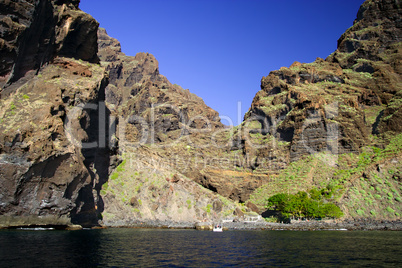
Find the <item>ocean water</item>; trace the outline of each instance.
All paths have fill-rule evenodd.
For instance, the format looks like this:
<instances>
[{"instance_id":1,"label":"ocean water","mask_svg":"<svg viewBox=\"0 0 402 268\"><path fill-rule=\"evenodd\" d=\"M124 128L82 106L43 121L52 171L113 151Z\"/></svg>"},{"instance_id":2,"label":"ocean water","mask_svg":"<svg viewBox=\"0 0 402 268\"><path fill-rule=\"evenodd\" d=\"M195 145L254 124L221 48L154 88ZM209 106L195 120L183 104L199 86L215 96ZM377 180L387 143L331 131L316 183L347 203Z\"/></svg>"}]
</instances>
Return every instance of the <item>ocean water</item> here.
<instances>
[{"instance_id":1,"label":"ocean water","mask_svg":"<svg viewBox=\"0 0 402 268\"><path fill-rule=\"evenodd\" d=\"M186 230L131 229L105 229L99 230L64 231L52 230L0 230L0 267L187 267L223 267L227 266L244 267L337 267L341 266L360 267L402 267L402 232L380 231L226 231L219 233L208 231Z\"/></svg>"}]
</instances>

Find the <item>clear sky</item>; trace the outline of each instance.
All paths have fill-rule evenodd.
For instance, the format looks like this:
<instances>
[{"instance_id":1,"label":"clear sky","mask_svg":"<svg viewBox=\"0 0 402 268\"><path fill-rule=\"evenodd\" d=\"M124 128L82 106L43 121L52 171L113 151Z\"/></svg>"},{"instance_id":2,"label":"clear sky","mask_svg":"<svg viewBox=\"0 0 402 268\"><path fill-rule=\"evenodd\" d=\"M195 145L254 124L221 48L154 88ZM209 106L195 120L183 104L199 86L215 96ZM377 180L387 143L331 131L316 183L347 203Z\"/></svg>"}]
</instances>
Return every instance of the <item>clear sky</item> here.
<instances>
[{"instance_id":1,"label":"clear sky","mask_svg":"<svg viewBox=\"0 0 402 268\"><path fill-rule=\"evenodd\" d=\"M176 83L203 98L206 104L219 112L221 116L231 117L234 125L238 125L238 102L241 102L241 120L249 108L253 98L260 88L260 79L283 66L289 67L294 61L305 62L312 62L318 57L325 58L336 49L337 41L341 34L352 25L358 10L364 0L112 0L81 0L80 8L93 16L109 35L120 40L124 54L133 56L139 52L148 52L154 55L158 61L160 73L168 78L171 83ZM222 123L229 124L228 120Z\"/></svg>"}]
</instances>

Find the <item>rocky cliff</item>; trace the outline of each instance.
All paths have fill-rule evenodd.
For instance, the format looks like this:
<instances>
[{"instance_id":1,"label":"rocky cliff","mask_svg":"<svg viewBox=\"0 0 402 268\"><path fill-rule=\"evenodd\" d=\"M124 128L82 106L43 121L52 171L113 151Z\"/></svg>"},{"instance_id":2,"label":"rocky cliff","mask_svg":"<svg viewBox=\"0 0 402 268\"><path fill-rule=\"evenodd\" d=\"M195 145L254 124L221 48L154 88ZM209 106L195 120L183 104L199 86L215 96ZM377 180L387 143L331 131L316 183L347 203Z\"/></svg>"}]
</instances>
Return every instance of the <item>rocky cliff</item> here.
<instances>
[{"instance_id":1,"label":"rocky cliff","mask_svg":"<svg viewBox=\"0 0 402 268\"><path fill-rule=\"evenodd\" d=\"M384 0L380 1L366 1L359 10L353 25L339 38L337 50L325 59L318 58L312 63L293 63L289 68L283 67L279 70L272 72L261 80L261 90L257 93L245 118L245 125L254 126L250 135L260 135L270 141L265 147L244 146L246 152L259 158L281 157L284 170L276 174L276 181L268 184L254 193L253 200L257 203L258 195L263 193L267 195L283 191L295 192L323 186L338 187L344 193L335 198L349 216L357 218L366 217L376 218L380 217L398 218L401 209L400 200L400 125L402 77L401 72L401 17L402 11L400 1ZM388 153L390 141L397 149L392 153ZM364 201L357 202L356 192L363 196ZM241 140L244 145L248 142L244 134ZM361 160L350 159L346 156L353 155ZM362 182L357 185L356 181L360 175ZM279 168L275 165L270 165L271 170ZM372 159L366 162L362 161L364 157ZM311 156L321 157L319 161Z\"/></svg>"},{"instance_id":2,"label":"rocky cliff","mask_svg":"<svg viewBox=\"0 0 402 268\"><path fill-rule=\"evenodd\" d=\"M65 1L34 0L30 1L1 1L1 25L0 53L2 61L1 70L2 82L0 106L0 225L66 225L77 223L90 226L97 223L98 216L97 205L100 200L99 192L103 175L108 177L109 154L107 149L91 146L92 142L97 142L99 117L96 107L100 101L105 100L105 89L108 77L104 69L97 64L97 33L98 23L89 15L78 9L78 1Z\"/></svg>"},{"instance_id":3,"label":"rocky cliff","mask_svg":"<svg viewBox=\"0 0 402 268\"><path fill-rule=\"evenodd\" d=\"M250 121L257 121L262 124L261 133L271 135L279 141L288 142L289 151L287 155L289 161L298 160L301 156L315 152L328 151L332 153L340 154L348 152L359 152L362 147L370 143L369 136L373 133L388 133L388 131L401 132L396 121L400 120L399 108L394 106L400 99L399 92L401 88L401 21L400 17L401 11L398 1L366 1L360 9L353 26L346 31L338 41L338 49L325 60L319 59L312 63L304 64L296 62L288 68L284 67L277 71L272 72L261 80L261 90L257 93L245 118ZM332 135L337 135L337 142L332 144L328 143ZM390 111L390 106L395 108Z\"/></svg>"},{"instance_id":4,"label":"rocky cliff","mask_svg":"<svg viewBox=\"0 0 402 268\"><path fill-rule=\"evenodd\" d=\"M242 124L227 132L226 139L217 135L225 145L216 150L218 158L226 160L229 164L224 168L217 167L204 169L196 180L203 185L235 200L244 202L262 184L273 189L282 189L278 180L288 169L290 164L307 158L311 155L324 154L328 165L335 166L339 156L349 153L359 154L367 146L373 145L383 149L391 138L400 133L400 114L401 64L401 8L398 1L366 1L359 10L354 24L339 38L337 50L325 59L318 58L312 63L293 63L289 68L283 67L279 70L273 71L261 80L261 89L255 96ZM303 187L294 188L300 190L319 185L306 183ZM315 172L309 171L310 177Z\"/></svg>"},{"instance_id":5,"label":"rocky cliff","mask_svg":"<svg viewBox=\"0 0 402 268\"><path fill-rule=\"evenodd\" d=\"M169 177L175 172L226 198L243 203L247 203L260 213L268 196L281 191L293 192L334 185L348 189L352 186L347 183L339 184L340 179L335 167L341 170L360 164L352 161L347 168L342 163L344 155L365 153L368 147L373 145L385 150L392 137L400 132L394 122L398 121L400 78L400 47L399 6L391 1L368 1L361 7L354 25L338 40L338 49L325 60L319 58L313 63L304 64L296 62L289 67L272 72L261 80L261 90L256 95L243 123L238 127L231 129L221 129L204 132L197 131L203 128L203 124L187 126L189 116L173 116L182 111L183 103L189 103L189 99L184 97L159 74L155 58L142 52L130 60L121 52L119 42L107 36L103 30L99 33L101 59L107 62L113 81L109 87L109 102L119 108L115 113L126 118L129 114L142 116L149 127L154 122L154 132L143 128L136 118L131 117L133 123L125 124L125 141L138 142L142 133L149 138L143 141L157 156L158 162L173 168ZM295 174L291 167L300 165L314 165L302 174ZM204 113L204 106L199 106L191 116L204 115L204 121L214 120ZM163 108L151 117L152 102L156 105L168 104L169 109ZM143 196L148 203L145 207L156 206L160 203L155 196L150 199ZM394 186L398 188L398 175L393 182L383 192L391 191ZM389 164L384 170L395 169L395 164ZM398 153L391 156L393 163L398 160ZM319 173L323 166L328 166L328 172ZM385 203L377 202L377 207L387 208ZM312 160L311 155L321 156L321 160ZM344 43L352 39L354 48ZM128 200L130 196L125 193L122 199ZM190 101L191 106L198 107L196 103ZM383 160L373 164L384 165ZM343 209L348 212L349 206L344 205ZM337 204L341 205L344 200L340 201L338 196ZM134 68L128 66L134 60ZM371 176L380 176L366 174L371 182ZM398 210L398 202L392 209ZM247 201L252 200L259 208ZM382 216L393 218L394 214ZM348 193L341 198L350 198ZM172 92L179 93L170 98ZM124 136L120 132L119 141ZM121 144L120 148L129 148ZM142 214L147 213L137 208ZM136 183L144 185L145 181ZM353 212L347 215L354 217ZM180 108L175 110L172 106Z\"/></svg>"},{"instance_id":6,"label":"rocky cliff","mask_svg":"<svg viewBox=\"0 0 402 268\"><path fill-rule=\"evenodd\" d=\"M159 73L158 62L153 55L146 53L139 53L135 56L127 56L121 52L120 45L116 39L109 37L104 29L99 29L99 54L103 65L105 65L110 77L110 82L107 89L106 100L111 109L113 115L124 118L126 121L131 115L141 116L147 123L152 121L153 127L153 131L146 141L146 143L157 143L176 139L194 129L198 130L208 128L212 130L224 127L220 122L219 114L205 104L201 98L195 95L175 84L171 84L168 79ZM134 127L138 133L146 134L138 122L134 122L132 119L127 122ZM188 126L186 131L182 131L183 126Z\"/></svg>"},{"instance_id":7,"label":"rocky cliff","mask_svg":"<svg viewBox=\"0 0 402 268\"><path fill-rule=\"evenodd\" d=\"M19 1L3 1L0 3L1 29L1 53L2 63L0 67L0 75L2 78L2 83L7 82L14 82L25 75L28 71L37 70L58 55L59 56L73 57L91 62L98 62L97 47L92 45L96 43L98 23L87 14L78 9L79 1L53 1L37 0Z\"/></svg>"}]
</instances>

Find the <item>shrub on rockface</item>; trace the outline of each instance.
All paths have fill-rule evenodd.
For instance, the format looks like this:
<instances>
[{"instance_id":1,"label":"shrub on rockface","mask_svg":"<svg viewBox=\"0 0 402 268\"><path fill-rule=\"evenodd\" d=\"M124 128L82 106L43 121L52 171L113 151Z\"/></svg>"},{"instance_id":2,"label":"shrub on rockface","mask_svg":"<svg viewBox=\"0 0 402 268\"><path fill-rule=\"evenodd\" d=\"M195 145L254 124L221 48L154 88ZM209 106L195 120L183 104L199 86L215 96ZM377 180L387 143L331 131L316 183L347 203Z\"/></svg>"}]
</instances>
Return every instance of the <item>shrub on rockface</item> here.
<instances>
[{"instance_id":1,"label":"shrub on rockface","mask_svg":"<svg viewBox=\"0 0 402 268\"><path fill-rule=\"evenodd\" d=\"M271 197L267 200L267 208L273 208L278 211L286 218L305 218L309 219L322 218L339 218L343 216L343 214L339 207L332 203L326 202L324 196L325 191L319 191L316 189L310 190L310 197L307 192L300 191L296 194L292 194L280 193L275 195Z\"/></svg>"}]
</instances>

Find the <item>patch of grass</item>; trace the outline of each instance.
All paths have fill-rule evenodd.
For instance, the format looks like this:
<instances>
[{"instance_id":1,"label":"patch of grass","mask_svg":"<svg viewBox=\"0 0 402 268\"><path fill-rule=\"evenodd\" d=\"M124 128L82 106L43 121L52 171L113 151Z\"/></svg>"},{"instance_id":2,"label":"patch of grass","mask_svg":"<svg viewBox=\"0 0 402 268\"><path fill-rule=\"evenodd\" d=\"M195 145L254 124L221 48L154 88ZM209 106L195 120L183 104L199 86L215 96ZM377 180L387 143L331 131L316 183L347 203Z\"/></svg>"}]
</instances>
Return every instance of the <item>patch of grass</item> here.
<instances>
[{"instance_id":1,"label":"patch of grass","mask_svg":"<svg viewBox=\"0 0 402 268\"><path fill-rule=\"evenodd\" d=\"M271 217L264 218L264 219L266 222L275 223L279 222L279 219L276 217L271 216Z\"/></svg>"},{"instance_id":2,"label":"patch of grass","mask_svg":"<svg viewBox=\"0 0 402 268\"><path fill-rule=\"evenodd\" d=\"M276 104L278 105L264 106L260 107L263 112L268 115L274 112L283 110L287 108L287 105L285 104Z\"/></svg>"},{"instance_id":3,"label":"patch of grass","mask_svg":"<svg viewBox=\"0 0 402 268\"><path fill-rule=\"evenodd\" d=\"M246 122L246 127L250 129L261 129L261 127L262 127L260 122L256 120L255 121L251 121L247 124Z\"/></svg>"},{"instance_id":4,"label":"patch of grass","mask_svg":"<svg viewBox=\"0 0 402 268\"><path fill-rule=\"evenodd\" d=\"M387 107L384 105L381 105L377 106L368 106L364 109L365 117L367 124L370 126L374 124L377 118L381 111L382 111Z\"/></svg>"},{"instance_id":5,"label":"patch of grass","mask_svg":"<svg viewBox=\"0 0 402 268\"><path fill-rule=\"evenodd\" d=\"M124 168L126 164L126 160L123 160L122 162L116 169L117 172L123 172L126 170Z\"/></svg>"},{"instance_id":6,"label":"patch of grass","mask_svg":"<svg viewBox=\"0 0 402 268\"><path fill-rule=\"evenodd\" d=\"M110 179L112 180L116 180L119 176L119 174L115 172L116 173L111 174Z\"/></svg>"},{"instance_id":7,"label":"patch of grass","mask_svg":"<svg viewBox=\"0 0 402 268\"><path fill-rule=\"evenodd\" d=\"M364 216L365 213L364 210L359 209L356 211L359 216Z\"/></svg>"},{"instance_id":8,"label":"patch of grass","mask_svg":"<svg viewBox=\"0 0 402 268\"><path fill-rule=\"evenodd\" d=\"M395 214L395 210L388 206L386 209L389 213L394 214Z\"/></svg>"},{"instance_id":9,"label":"patch of grass","mask_svg":"<svg viewBox=\"0 0 402 268\"><path fill-rule=\"evenodd\" d=\"M108 182L104 183L102 186L102 190L107 191L108 189Z\"/></svg>"},{"instance_id":10,"label":"patch of grass","mask_svg":"<svg viewBox=\"0 0 402 268\"><path fill-rule=\"evenodd\" d=\"M209 215L211 212L212 205L211 204L207 204L207 205L204 209Z\"/></svg>"}]
</instances>

